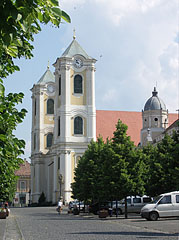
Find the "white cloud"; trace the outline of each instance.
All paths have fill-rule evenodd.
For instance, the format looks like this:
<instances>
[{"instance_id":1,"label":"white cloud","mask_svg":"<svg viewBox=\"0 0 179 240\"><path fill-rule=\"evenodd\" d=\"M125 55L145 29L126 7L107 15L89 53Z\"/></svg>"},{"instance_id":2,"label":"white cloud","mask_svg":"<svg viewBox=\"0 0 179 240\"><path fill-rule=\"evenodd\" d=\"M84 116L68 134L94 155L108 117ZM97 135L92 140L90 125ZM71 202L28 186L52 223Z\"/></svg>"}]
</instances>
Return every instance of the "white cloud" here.
<instances>
[{"instance_id":1,"label":"white cloud","mask_svg":"<svg viewBox=\"0 0 179 240\"><path fill-rule=\"evenodd\" d=\"M100 8L104 10L103 11L108 18L112 20L112 22L116 25L118 25L122 19L122 18L131 16L131 14L145 13L146 12L152 8L156 7L157 6L161 3L162 0L126 0L122 1L116 0L107 0L96 0L94 1L102 7Z\"/></svg>"},{"instance_id":2,"label":"white cloud","mask_svg":"<svg viewBox=\"0 0 179 240\"><path fill-rule=\"evenodd\" d=\"M179 68L178 43L174 42L173 42L165 49L159 58L161 67L161 72L160 72L162 80L161 87L162 85L162 91L167 100L166 104L170 110L170 111L175 112L176 110L179 106Z\"/></svg>"},{"instance_id":3,"label":"white cloud","mask_svg":"<svg viewBox=\"0 0 179 240\"><path fill-rule=\"evenodd\" d=\"M65 7L65 9L72 10L70 9L74 9L74 10L80 6L84 5L87 0L60 0L60 6L62 6L62 8Z\"/></svg>"},{"instance_id":4,"label":"white cloud","mask_svg":"<svg viewBox=\"0 0 179 240\"><path fill-rule=\"evenodd\" d=\"M161 67L161 72L162 76L166 79L172 79L177 77L179 65L178 52L178 45L175 41L168 46L166 50L165 49L159 58Z\"/></svg>"},{"instance_id":5,"label":"white cloud","mask_svg":"<svg viewBox=\"0 0 179 240\"><path fill-rule=\"evenodd\" d=\"M109 89L107 90L102 98L102 100L104 104L108 104L110 101L110 103L115 99L117 98L117 94L118 94L116 90L117 89L110 88L112 89Z\"/></svg>"}]
</instances>

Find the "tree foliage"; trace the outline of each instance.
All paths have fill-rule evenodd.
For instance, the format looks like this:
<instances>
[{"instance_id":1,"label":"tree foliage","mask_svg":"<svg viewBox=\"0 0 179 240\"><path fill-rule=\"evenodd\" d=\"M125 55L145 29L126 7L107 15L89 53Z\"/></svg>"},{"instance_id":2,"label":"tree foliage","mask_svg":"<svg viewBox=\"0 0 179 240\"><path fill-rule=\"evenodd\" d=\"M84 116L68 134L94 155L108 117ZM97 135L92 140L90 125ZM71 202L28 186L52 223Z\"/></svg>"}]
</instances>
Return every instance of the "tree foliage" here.
<instances>
[{"instance_id":1,"label":"tree foliage","mask_svg":"<svg viewBox=\"0 0 179 240\"><path fill-rule=\"evenodd\" d=\"M158 143L155 147L150 145L143 148L143 151L145 156L146 174L145 178L146 186L146 190L149 195L154 196L166 192L174 191L175 190L179 190L179 177L178 179L179 173L179 133L175 131L173 134L173 136L165 135L161 142Z\"/></svg>"},{"instance_id":2,"label":"tree foliage","mask_svg":"<svg viewBox=\"0 0 179 240\"><path fill-rule=\"evenodd\" d=\"M119 120L116 126L116 131L114 132L114 136L112 140L107 139L105 143L102 138L98 138L96 142L91 142L88 146L88 148L82 157L78 164L77 168L75 170L75 181L72 185L72 190L74 197L80 200L100 201L109 201L122 199L128 195L133 194L142 194L144 190L144 183L142 179L142 175L144 170L144 167L142 159L142 154L141 150L136 150L134 145L126 133L128 127Z\"/></svg>"},{"instance_id":3,"label":"tree foliage","mask_svg":"<svg viewBox=\"0 0 179 240\"><path fill-rule=\"evenodd\" d=\"M22 102L23 93L15 94L10 93L7 97L3 96L0 96L0 153L0 201L12 199L15 188L16 178L14 174L15 169L19 169L19 165L22 161L18 156L22 154L25 146L25 142L16 138L13 133L13 130L16 129L17 124L22 122L22 120L25 116L26 112L25 108L19 111L15 108L16 104Z\"/></svg>"},{"instance_id":4,"label":"tree foliage","mask_svg":"<svg viewBox=\"0 0 179 240\"><path fill-rule=\"evenodd\" d=\"M19 70L19 67L15 65L13 59L16 58L20 58L22 57L29 58L33 57L32 52L33 47L32 43L34 40L34 34L40 33L41 29L40 23L45 24L51 22L55 26L59 27L59 26L62 21L70 22L70 18L67 13L60 9L58 0L25 0L21 1L17 0L0 0L0 14L1 18L0 25L0 77L1 83L3 78L5 78L10 74L11 74L15 71Z\"/></svg>"},{"instance_id":5,"label":"tree foliage","mask_svg":"<svg viewBox=\"0 0 179 240\"><path fill-rule=\"evenodd\" d=\"M33 48L32 42L34 41L34 34L40 33L41 29L40 24L46 24L50 22L55 26L58 27L62 21L70 22L70 18L67 13L60 9L58 0L1 0L0 3L0 105L0 179L0 201L13 199L15 189L16 177L14 173L22 161L19 157L23 152L25 146L25 142L16 138L13 132L16 128L17 124L21 122L26 113L25 109L18 111L14 106L22 101L23 93L16 94L10 93L6 98L3 80L13 72L21 70L14 62L15 59L24 57L29 59L33 56L32 52Z\"/></svg>"}]
</instances>

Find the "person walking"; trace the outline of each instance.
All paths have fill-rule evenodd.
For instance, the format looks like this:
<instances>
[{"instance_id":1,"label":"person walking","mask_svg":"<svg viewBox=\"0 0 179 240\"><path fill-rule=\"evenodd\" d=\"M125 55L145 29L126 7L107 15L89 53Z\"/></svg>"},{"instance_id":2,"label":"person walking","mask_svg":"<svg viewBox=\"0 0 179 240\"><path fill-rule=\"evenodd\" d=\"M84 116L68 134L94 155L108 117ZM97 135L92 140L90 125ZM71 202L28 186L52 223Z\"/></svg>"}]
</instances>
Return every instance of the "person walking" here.
<instances>
[{"instance_id":1,"label":"person walking","mask_svg":"<svg viewBox=\"0 0 179 240\"><path fill-rule=\"evenodd\" d=\"M61 199L58 201L58 203L57 210L59 214L61 214L62 208L63 203Z\"/></svg>"}]
</instances>

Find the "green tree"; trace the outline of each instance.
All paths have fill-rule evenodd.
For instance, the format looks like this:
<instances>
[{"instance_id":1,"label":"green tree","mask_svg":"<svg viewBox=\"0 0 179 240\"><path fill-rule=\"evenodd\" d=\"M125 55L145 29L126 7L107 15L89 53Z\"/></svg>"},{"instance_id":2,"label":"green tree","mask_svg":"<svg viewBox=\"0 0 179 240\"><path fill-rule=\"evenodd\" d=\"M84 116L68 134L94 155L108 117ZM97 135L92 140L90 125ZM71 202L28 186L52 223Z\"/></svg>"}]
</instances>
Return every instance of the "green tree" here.
<instances>
[{"instance_id":1,"label":"green tree","mask_svg":"<svg viewBox=\"0 0 179 240\"><path fill-rule=\"evenodd\" d=\"M120 199L125 198L125 216L127 219L127 196L134 195L142 195L144 192L144 186L143 175L144 171L143 154L141 150L137 150L132 141L131 141L129 136L127 136L127 125L123 124L122 121L119 120L116 126L116 129L114 133L114 137L112 139L112 147L115 153L115 160L113 164L113 178L115 177L114 185L117 199Z\"/></svg>"},{"instance_id":2,"label":"green tree","mask_svg":"<svg viewBox=\"0 0 179 240\"><path fill-rule=\"evenodd\" d=\"M16 178L14 172L19 166L22 160L19 157L23 152L25 146L25 142L16 138L13 132L16 128L17 124L20 123L25 116L26 110L23 109L19 112L14 106L22 101L23 93L15 94L10 93L6 98L3 82L4 79L15 71L20 71L19 67L14 64L14 59L25 57L30 59L33 55L32 53L33 47L32 43L34 40L34 34L40 33L41 29L40 24L46 24L50 22L55 26L58 27L62 21L70 22L70 18L64 11L60 9L58 0L1 0L0 3L0 104L1 102L0 111L0 201L12 199L15 189Z\"/></svg>"},{"instance_id":3,"label":"green tree","mask_svg":"<svg viewBox=\"0 0 179 240\"><path fill-rule=\"evenodd\" d=\"M13 130L16 129L17 124L22 122L22 120L25 116L26 112L25 108L19 111L15 108L15 105L21 102L24 95L22 93L18 94L14 94L10 93L7 97L0 96L0 128L0 201L12 200L14 193L15 189L15 185L17 177L15 176L14 171L18 169L19 165L22 161L18 156L23 153L23 149L25 145L25 142L16 138L13 133Z\"/></svg>"},{"instance_id":4,"label":"green tree","mask_svg":"<svg viewBox=\"0 0 179 240\"><path fill-rule=\"evenodd\" d=\"M104 145L102 138L98 138L97 142L91 141L92 142L88 145L88 149L85 152L81 159L79 161L77 167L75 171L74 183L72 183L72 189L73 197L86 202L91 202L100 198L102 194L101 193L103 190L100 183L101 183L101 176L102 172L101 167L101 153L103 149Z\"/></svg>"},{"instance_id":5,"label":"green tree","mask_svg":"<svg viewBox=\"0 0 179 240\"><path fill-rule=\"evenodd\" d=\"M155 196L165 192L171 192L169 191L179 190L179 177L178 179L179 173L179 136L178 132L174 132L174 133L172 137L166 134L162 140L162 141L157 144L156 147L151 146L147 146L143 148L143 151L146 156L144 160L145 160L146 168L146 177L145 175L146 183L146 192L151 196Z\"/></svg>"},{"instance_id":6,"label":"green tree","mask_svg":"<svg viewBox=\"0 0 179 240\"><path fill-rule=\"evenodd\" d=\"M114 132L114 136L111 141L107 139L105 143L102 138L98 138L96 143L92 141L88 146L88 149L87 149L79 162L77 167L75 171L75 181L72 185L72 189L74 197L80 200L90 200L91 202L96 201L100 202L105 201L119 200L120 199L125 198L129 195L143 194L144 190L143 171L144 173L143 155L142 151L136 149L133 143L127 135L126 132L128 127L119 120L116 126L116 131Z\"/></svg>"},{"instance_id":7,"label":"green tree","mask_svg":"<svg viewBox=\"0 0 179 240\"><path fill-rule=\"evenodd\" d=\"M0 14L1 18L0 25L0 79L2 84L2 80L15 71L19 70L19 67L14 64L14 58L22 58L20 57L30 58L33 56L32 53L33 47L32 43L34 40L34 34L40 33L41 29L40 23L45 24L51 22L55 26L59 27L59 26L62 21L70 22L70 18L64 11L60 9L58 0L25 0L21 1L17 0L0 0Z\"/></svg>"}]
</instances>

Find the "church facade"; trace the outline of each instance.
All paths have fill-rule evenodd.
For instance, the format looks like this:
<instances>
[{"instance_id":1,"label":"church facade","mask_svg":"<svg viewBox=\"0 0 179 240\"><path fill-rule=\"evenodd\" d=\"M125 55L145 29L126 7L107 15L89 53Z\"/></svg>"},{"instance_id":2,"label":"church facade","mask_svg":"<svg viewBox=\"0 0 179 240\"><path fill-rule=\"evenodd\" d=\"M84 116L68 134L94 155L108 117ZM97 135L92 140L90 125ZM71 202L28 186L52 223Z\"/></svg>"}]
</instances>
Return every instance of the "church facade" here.
<instances>
[{"instance_id":1,"label":"church facade","mask_svg":"<svg viewBox=\"0 0 179 240\"><path fill-rule=\"evenodd\" d=\"M146 103L143 112L108 111L96 110L95 103L95 64L96 60L88 55L79 44L74 37L72 42L62 55L56 61L53 65L56 71L52 74L48 67L46 71L40 79L32 88L32 120L31 143L31 202L36 203L43 191L45 195L46 201L56 203L60 197L63 199L64 203L68 203L71 199L71 184L74 178L74 171L81 156L82 156L91 140L95 140L100 134L104 138L111 137L115 129L115 125L120 118L123 122L128 125L128 133L137 146L139 144L145 145L163 133L168 126L176 119L176 114L169 114L164 103L158 96L156 89L153 90L152 96Z\"/></svg>"}]
</instances>

